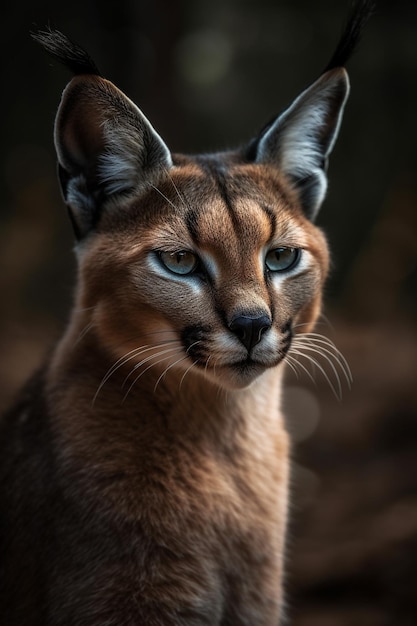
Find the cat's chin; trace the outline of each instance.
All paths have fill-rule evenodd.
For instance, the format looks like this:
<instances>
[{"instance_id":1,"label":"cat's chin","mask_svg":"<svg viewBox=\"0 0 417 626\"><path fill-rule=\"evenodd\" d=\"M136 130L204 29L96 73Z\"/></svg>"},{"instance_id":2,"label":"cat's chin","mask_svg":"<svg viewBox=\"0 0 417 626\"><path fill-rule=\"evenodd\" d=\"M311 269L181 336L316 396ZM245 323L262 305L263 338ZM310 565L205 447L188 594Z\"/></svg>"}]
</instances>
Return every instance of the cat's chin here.
<instances>
[{"instance_id":1,"label":"cat's chin","mask_svg":"<svg viewBox=\"0 0 417 626\"><path fill-rule=\"evenodd\" d=\"M208 370L206 369L202 372L206 378L208 378L218 386L227 390L235 390L247 388L253 384L269 367L263 364L250 361L243 361L241 362L222 366Z\"/></svg>"}]
</instances>

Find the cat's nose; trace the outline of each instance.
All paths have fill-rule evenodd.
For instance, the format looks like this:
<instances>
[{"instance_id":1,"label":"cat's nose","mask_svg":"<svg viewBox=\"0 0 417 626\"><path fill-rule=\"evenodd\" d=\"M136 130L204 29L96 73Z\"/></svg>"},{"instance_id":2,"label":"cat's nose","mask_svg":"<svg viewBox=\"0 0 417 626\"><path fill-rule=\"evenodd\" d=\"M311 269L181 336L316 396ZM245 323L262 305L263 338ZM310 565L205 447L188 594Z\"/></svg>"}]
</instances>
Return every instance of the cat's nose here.
<instances>
[{"instance_id":1,"label":"cat's nose","mask_svg":"<svg viewBox=\"0 0 417 626\"><path fill-rule=\"evenodd\" d=\"M271 328L271 319L266 315L261 315L241 314L241 315L234 316L229 324L229 328L236 336L246 348L250 352L260 341L264 333Z\"/></svg>"}]
</instances>

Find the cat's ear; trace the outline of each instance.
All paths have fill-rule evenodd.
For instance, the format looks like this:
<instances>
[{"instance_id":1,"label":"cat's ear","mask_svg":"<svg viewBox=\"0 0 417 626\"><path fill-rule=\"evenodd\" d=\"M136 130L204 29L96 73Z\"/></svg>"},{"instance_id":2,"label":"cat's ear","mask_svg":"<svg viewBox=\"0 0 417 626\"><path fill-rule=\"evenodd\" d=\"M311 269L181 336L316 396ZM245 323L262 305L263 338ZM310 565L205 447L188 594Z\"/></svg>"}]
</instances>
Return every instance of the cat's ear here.
<instances>
[{"instance_id":1,"label":"cat's ear","mask_svg":"<svg viewBox=\"0 0 417 626\"><path fill-rule=\"evenodd\" d=\"M263 132L251 149L253 160L258 163L265 163L274 165L287 176L298 192L303 210L309 219L314 219L325 196L327 185L326 169L328 157L333 148L339 129L345 104L349 91L349 83L347 74L344 68L340 67L326 72L294 101L291 106L275 119Z\"/></svg>"},{"instance_id":2,"label":"cat's ear","mask_svg":"<svg viewBox=\"0 0 417 626\"><path fill-rule=\"evenodd\" d=\"M122 196L126 197L145 188L164 169L170 168L172 164L170 151L147 119L134 103L109 81L97 75L84 74L73 78L64 91L55 124L55 143L59 165L59 176L65 201L69 209L76 236L80 239L87 235L98 221L105 202L111 197Z\"/></svg>"}]
</instances>

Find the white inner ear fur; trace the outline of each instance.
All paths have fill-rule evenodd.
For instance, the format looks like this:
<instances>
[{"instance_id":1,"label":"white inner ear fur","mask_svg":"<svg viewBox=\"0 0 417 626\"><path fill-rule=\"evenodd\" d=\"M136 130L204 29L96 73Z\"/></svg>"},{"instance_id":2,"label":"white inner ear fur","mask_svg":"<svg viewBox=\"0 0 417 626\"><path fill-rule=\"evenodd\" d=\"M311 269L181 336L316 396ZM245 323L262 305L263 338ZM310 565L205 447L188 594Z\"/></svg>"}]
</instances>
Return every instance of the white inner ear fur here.
<instances>
[{"instance_id":1,"label":"white inner ear fur","mask_svg":"<svg viewBox=\"0 0 417 626\"><path fill-rule=\"evenodd\" d=\"M106 120L103 125L106 149L104 153L99 156L99 173L100 179L109 195L120 193L146 186L147 178L154 168L163 168L168 169L172 167L172 159L170 151L163 140L140 110L134 103L127 99L132 110L128 118L120 120ZM133 112L136 123L132 123L130 116Z\"/></svg>"},{"instance_id":2,"label":"white inner ear fur","mask_svg":"<svg viewBox=\"0 0 417 626\"><path fill-rule=\"evenodd\" d=\"M323 169L323 163L333 149L339 130L345 105L349 91L349 84L347 75L344 71L342 74L322 77L297 97L289 108L277 118L261 139L259 143L256 161L274 163L279 167L282 172L293 179L303 181L313 176L315 206L319 206L324 198L327 187L327 178ZM344 94L339 104L335 104L335 98L339 93L344 87ZM333 119L333 123L328 123L329 116Z\"/></svg>"},{"instance_id":3,"label":"white inner ear fur","mask_svg":"<svg viewBox=\"0 0 417 626\"><path fill-rule=\"evenodd\" d=\"M317 103L304 110L297 111L297 99L292 106L267 133L264 140L267 144L270 135L276 132L280 133L280 142L279 146L280 166L286 174L301 178L317 169L318 164L322 162L327 153L323 155L323 151L318 141L318 132L328 111L326 103Z\"/></svg>"}]
</instances>

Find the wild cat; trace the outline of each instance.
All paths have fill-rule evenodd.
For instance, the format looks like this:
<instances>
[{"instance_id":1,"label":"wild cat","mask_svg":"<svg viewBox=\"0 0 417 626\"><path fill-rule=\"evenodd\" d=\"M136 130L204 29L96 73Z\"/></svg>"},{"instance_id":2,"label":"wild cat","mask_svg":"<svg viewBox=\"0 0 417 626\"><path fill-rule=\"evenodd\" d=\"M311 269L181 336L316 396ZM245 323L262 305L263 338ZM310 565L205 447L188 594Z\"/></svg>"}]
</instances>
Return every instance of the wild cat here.
<instances>
[{"instance_id":1,"label":"wild cat","mask_svg":"<svg viewBox=\"0 0 417 626\"><path fill-rule=\"evenodd\" d=\"M288 502L288 440L279 406L285 362L291 365L298 349L321 351L331 360L330 344L311 333L320 311L323 285L329 265L325 236L313 223L326 192L326 163L337 136L349 88L345 66L371 9L370 1L355 5L335 52L323 74L247 145L234 151L194 156L173 154L145 116L117 87L102 77L87 53L56 31L38 34L36 39L75 74L64 91L55 123L55 140L62 190L77 240L78 282L73 310L63 338L1 423L0 466L0 620L1 624L87 626L278 626L283 616L283 561Z\"/></svg>"}]
</instances>

